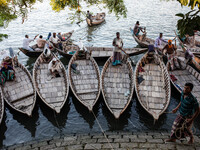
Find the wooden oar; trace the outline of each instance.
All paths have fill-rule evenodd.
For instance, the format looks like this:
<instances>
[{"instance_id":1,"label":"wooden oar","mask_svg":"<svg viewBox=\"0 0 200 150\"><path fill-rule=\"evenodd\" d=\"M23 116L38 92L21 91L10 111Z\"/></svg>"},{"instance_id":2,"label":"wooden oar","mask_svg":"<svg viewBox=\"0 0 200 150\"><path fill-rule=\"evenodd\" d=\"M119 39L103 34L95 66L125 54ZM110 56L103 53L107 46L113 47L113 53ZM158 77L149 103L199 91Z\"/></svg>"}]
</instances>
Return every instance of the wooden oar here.
<instances>
[{"instance_id":1,"label":"wooden oar","mask_svg":"<svg viewBox=\"0 0 200 150\"><path fill-rule=\"evenodd\" d=\"M135 64L130 57L126 52L124 49L120 48L119 49L124 52L131 62L132 66L135 66Z\"/></svg>"}]
</instances>

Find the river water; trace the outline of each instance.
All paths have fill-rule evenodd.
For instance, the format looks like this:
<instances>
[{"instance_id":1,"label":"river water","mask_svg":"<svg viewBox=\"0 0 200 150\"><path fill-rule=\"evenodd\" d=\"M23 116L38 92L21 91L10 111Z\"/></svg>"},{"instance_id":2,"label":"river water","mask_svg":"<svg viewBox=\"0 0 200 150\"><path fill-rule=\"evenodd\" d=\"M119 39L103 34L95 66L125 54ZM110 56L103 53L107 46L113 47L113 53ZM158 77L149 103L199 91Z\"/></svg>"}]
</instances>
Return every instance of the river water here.
<instances>
[{"instance_id":1,"label":"river water","mask_svg":"<svg viewBox=\"0 0 200 150\"><path fill-rule=\"evenodd\" d=\"M107 14L106 18L106 22L101 25L94 27L88 27L85 21L78 25L76 24L70 24L70 20L67 20L69 10L67 9L58 13L52 11L48 1L47 0L42 3L37 3L34 10L31 11L28 16L28 20L23 24L21 24L21 18L12 21L6 29L0 29L0 33L8 34L9 38L0 43L1 45L0 50L7 49L11 46L17 54L18 50L18 47L21 47L24 36L26 34L33 38L36 34L42 34L46 39L48 32L68 32L75 29L75 31L72 37L75 43L81 38L86 46L100 46L111 47L112 41L117 31L119 31L124 42L124 47L134 47L138 45L133 39L129 30L135 23L139 19L141 26L146 26L148 36L152 38L156 38L160 32L163 32L165 39L173 38L177 19L174 14L181 12L186 13L190 9L186 7L182 8L177 1L171 1L169 2L157 0L124 0L128 10L127 18L121 18L117 20L114 14ZM30 141L34 139L42 139L64 134L84 133L95 132L100 133L101 131L93 115L84 107L78 102L70 91L68 99L60 114L56 116L53 111L43 104L39 98L37 98L37 102L31 118L29 118L13 110L6 105L4 118L0 127L0 147L4 145L7 146L19 143ZM176 116L173 114L163 114L155 124L153 118L140 106L135 94L130 105L119 120L115 120L106 107L103 101L103 97L101 95L94 109L94 112L102 127L106 131L132 131L136 132L143 131L170 131L172 123ZM32 72L32 70L35 60L27 57L23 54L19 52L19 61L23 64ZM172 96L170 104L167 111L171 111L178 104L180 96L174 88L172 88ZM86 11L88 9L95 13L102 11L93 6L87 9L85 4L82 4L82 9ZM196 129L196 134L200 134L200 123L196 121L194 125ZM69 60L61 57L62 62L67 66ZM99 61L98 63L101 70L105 62ZM139 55L132 58L136 61L143 55ZM108 12L104 8L103 11Z\"/></svg>"}]
</instances>

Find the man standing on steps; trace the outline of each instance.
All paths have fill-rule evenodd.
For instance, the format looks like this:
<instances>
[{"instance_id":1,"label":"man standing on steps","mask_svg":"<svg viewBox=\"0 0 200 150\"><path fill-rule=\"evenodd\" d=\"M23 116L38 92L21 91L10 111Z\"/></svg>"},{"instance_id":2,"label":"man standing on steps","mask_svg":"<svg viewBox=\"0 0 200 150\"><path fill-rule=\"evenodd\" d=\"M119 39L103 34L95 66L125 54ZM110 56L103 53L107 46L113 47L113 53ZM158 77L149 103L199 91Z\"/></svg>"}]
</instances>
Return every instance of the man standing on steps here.
<instances>
[{"instance_id":1,"label":"man standing on steps","mask_svg":"<svg viewBox=\"0 0 200 150\"><path fill-rule=\"evenodd\" d=\"M193 134L191 128L194 120L198 115L200 111L199 105L197 99L193 96L191 92L193 88L193 84L191 83L186 83L184 87L184 89L181 95L181 100L177 107L171 111L174 113L175 113L179 110L180 113L176 118L173 124L171 132L170 139L167 139L166 142L175 142L176 140L177 139L184 138L189 135L190 139L188 143L188 144L192 144L194 143L194 139Z\"/></svg>"}]
</instances>

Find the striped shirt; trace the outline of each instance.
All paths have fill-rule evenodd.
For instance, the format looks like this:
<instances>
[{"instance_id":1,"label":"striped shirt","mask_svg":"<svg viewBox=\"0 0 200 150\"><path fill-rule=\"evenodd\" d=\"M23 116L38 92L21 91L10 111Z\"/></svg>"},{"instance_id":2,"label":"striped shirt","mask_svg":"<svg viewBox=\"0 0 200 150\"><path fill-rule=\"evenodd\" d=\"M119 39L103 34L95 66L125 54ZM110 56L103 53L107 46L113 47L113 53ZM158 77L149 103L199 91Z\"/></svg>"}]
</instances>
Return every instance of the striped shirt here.
<instances>
[{"instance_id":1,"label":"striped shirt","mask_svg":"<svg viewBox=\"0 0 200 150\"><path fill-rule=\"evenodd\" d=\"M182 91L181 98L181 105L179 109L180 114L184 117L188 117L193 115L195 113L196 109L200 108L199 107L199 105L197 99L190 93L184 100L184 95Z\"/></svg>"}]
</instances>

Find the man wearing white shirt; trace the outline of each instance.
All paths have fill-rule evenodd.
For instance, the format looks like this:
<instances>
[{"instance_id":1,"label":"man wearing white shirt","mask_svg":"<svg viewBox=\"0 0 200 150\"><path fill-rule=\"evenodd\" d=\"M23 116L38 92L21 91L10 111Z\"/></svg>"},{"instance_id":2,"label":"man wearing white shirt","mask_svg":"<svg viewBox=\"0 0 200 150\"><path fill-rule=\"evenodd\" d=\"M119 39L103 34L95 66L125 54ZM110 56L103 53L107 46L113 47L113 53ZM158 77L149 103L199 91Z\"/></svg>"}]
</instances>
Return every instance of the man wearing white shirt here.
<instances>
[{"instance_id":1,"label":"man wearing white shirt","mask_svg":"<svg viewBox=\"0 0 200 150\"><path fill-rule=\"evenodd\" d=\"M25 39L23 41L23 48L30 51L34 51L34 49L29 46L29 43L35 40L35 39L38 35L35 36L34 39L29 39L29 36L27 35L25 35Z\"/></svg>"},{"instance_id":2,"label":"man wearing white shirt","mask_svg":"<svg viewBox=\"0 0 200 150\"><path fill-rule=\"evenodd\" d=\"M154 46L155 48L162 49L164 46L162 48L163 42L166 43L165 46L168 42L161 37L163 37L163 33L160 33L159 37L156 39Z\"/></svg>"},{"instance_id":3,"label":"man wearing white shirt","mask_svg":"<svg viewBox=\"0 0 200 150\"><path fill-rule=\"evenodd\" d=\"M58 37L57 38L56 33L53 33L53 34L50 38L49 40L50 42L53 46L54 47L59 48L59 41L60 41Z\"/></svg>"}]
</instances>

